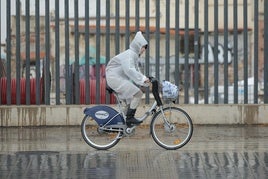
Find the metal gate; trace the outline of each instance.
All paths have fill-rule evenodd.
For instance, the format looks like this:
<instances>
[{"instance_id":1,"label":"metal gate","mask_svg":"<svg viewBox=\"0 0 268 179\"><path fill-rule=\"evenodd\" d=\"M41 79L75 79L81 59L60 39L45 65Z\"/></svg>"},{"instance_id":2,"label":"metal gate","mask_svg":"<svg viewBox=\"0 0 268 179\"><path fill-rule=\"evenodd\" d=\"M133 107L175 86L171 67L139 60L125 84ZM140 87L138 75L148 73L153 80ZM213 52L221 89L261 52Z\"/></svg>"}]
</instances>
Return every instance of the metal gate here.
<instances>
[{"instance_id":1,"label":"metal gate","mask_svg":"<svg viewBox=\"0 0 268 179\"><path fill-rule=\"evenodd\" d=\"M169 80L180 86L181 91L177 103L198 104L223 103L227 104L268 103L268 61L268 27L268 15L268 1L262 0L249 1L245 0L194 0L190 1L184 0L62 0L55 1L42 0L0 0L1 9L0 28L1 51L0 78L0 105L41 104L84 104L115 103L114 98L105 92L105 66L110 58L126 49L137 31L141 30L149 43L149 48L141 59L140 66L145 75L154 76L160 80ZM148 90L145 95L145 102L149 103L151 99Z\"/></svg>"}]
</instances>

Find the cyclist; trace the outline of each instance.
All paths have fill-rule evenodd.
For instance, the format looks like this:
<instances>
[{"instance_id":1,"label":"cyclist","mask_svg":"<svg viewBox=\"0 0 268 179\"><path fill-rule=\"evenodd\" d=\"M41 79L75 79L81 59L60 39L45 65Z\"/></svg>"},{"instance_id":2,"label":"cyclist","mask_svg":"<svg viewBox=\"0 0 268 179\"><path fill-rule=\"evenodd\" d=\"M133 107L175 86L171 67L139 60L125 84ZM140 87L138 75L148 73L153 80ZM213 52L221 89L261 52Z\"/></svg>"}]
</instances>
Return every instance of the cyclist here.
<instances>
[{"instance_id":1,"label":"cyclist","mask_svg":"<svg viewBox=\"0 0 268 179\"><path fill-rule=\"evenodd\" d=\"M149 79L141 73L138 67L138 63L139 57L143 54L147 47L148 43L140 31L138 31L130 44L128 49L112 58L109 62L106 67L106 78L108 86L118 93L119 98L127 101L129 107L126 114L126 119L127 125L138 124L142 122L138 120L133 116L135 116L136 110L141 100L143 93L138 86L142 86L147 87L149 86Z\"/></svg>"}]
</instances>

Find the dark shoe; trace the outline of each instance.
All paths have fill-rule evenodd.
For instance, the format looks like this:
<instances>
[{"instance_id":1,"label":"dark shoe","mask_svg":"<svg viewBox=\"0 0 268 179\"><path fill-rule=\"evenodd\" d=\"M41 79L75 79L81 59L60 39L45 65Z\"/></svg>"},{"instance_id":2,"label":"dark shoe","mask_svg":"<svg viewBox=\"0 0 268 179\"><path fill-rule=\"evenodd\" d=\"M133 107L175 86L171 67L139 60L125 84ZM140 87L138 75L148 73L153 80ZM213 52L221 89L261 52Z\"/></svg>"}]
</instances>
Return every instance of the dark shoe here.
<instances>
[{"instance_id":1,"label":"dark shoe","mask_svg":"<svg viewBox=\"0 0 268 179\"><path fill-rule=\"evenodd\" d=\"M129 119L127 117L127 122L126 120L127 123L138 124L142 123L142 121L137 120L137 119L133 117Z\"/></svg>"},{"instance_id":2,"label":"dark shoe","mask_svg":"<svg viewBox=\"0 0 268 179\"><path fill-rule=\"evenodd\" d=\"M136 110L137 109L131 109L129 108L126 115L127 116L126 121L127 125L130 126L132 125L130 124L139 124L143 122L138 120L134 117Z\"/></svg>"},{"instance_id":3,"label":"dark shoe","mask_svg":"<svg viewBox=\"0 0 268 179\"><path fill-rule=\"evenodd\" d=\"M128 127L131 127L136 126L142 123L142 121L140 121L133 117L134 118L128 119L127 118L126 123Z\"/></svg>"}]
</instances>

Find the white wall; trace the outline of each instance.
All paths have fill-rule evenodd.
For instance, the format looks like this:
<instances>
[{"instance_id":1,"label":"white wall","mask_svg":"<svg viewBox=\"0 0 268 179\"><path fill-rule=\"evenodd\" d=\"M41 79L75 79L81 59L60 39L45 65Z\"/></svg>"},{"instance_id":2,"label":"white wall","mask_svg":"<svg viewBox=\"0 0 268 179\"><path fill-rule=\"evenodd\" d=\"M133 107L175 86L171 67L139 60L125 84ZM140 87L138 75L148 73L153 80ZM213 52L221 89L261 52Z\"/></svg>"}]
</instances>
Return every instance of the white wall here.
<instances>
[{"instance_id":1,"label":"white wall","mask_svg":"<svg viewBox=\"0 0 268 179\"><path fill-rule=\"evenodd\" d=\"M0 126L38 126L43 125L47 126L76 125L80 125L82 120L84 116L83 112L85 105L68 105L70 106L62 105L57 106L52 105L48 106L42 105L36 106L21 106L0 106L0 113L1 116L0 121ZM267 114L268 116L268 105L181 105L177 105L184 110L189 114L192 119L194 125L201 124L221 124L225 125L240 124L264 124L268 124ZM136 113L137 117L142 116L146 110L148 110L150 106L148 105L141 104ZM151 120L149 116L149 118L141 124L149 124ZM115 107L117 109L113 104L111 107Z\"/></svg>"}]
</instances>

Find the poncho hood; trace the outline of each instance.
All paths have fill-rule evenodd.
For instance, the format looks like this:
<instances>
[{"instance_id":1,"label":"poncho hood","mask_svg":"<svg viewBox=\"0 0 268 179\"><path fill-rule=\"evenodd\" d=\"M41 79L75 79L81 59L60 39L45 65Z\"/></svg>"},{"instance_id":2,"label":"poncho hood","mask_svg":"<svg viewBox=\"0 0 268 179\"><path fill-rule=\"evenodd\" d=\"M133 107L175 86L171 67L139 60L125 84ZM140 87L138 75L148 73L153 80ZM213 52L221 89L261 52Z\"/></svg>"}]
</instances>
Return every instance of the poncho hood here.
<instances>
[{"instance_id":1,"label":"poncho hood","mask_svg":"<svg viewBox=\"0 0 268 179\"><path fill-rule=\"evenodd\" d=\"M130 44L130 49L137 53L138 54L140 54L141 48L146 45L148 45L148 43L142 34L141 31L138 31L135 36L131 43Z\"/></svg>"}]
</instances>

